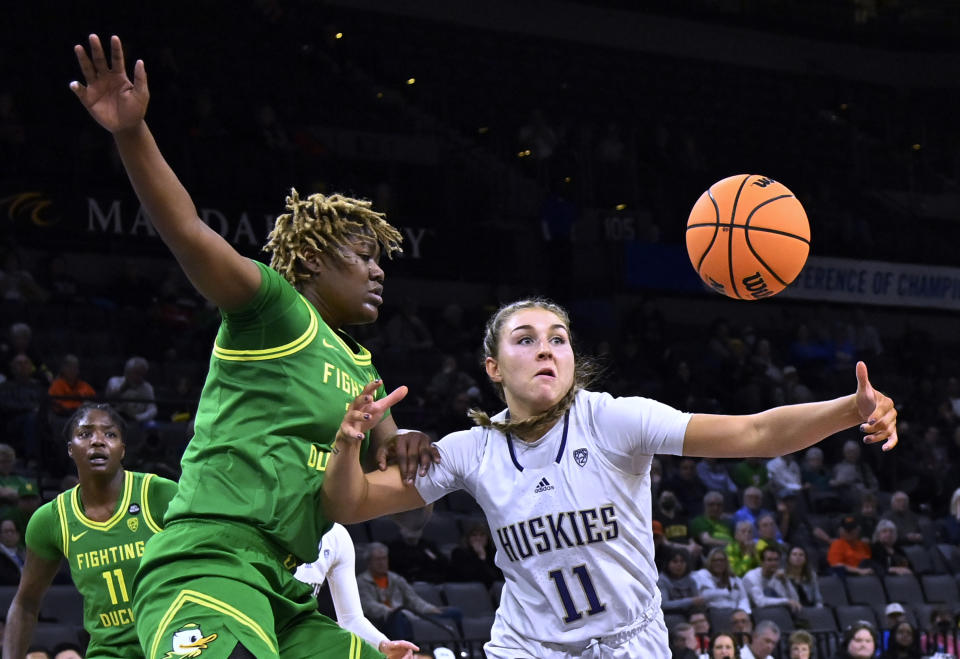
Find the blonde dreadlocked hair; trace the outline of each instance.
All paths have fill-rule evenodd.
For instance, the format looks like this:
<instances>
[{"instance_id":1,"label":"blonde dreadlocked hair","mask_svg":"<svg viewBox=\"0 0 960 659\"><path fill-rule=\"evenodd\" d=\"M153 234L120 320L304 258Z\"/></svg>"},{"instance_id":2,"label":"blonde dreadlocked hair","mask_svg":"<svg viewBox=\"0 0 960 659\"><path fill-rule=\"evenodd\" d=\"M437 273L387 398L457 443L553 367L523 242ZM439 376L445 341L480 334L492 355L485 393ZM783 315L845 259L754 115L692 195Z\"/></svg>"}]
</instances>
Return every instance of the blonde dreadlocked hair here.
<instances>
[{"instance_id":1,"label":"blonde dreadlocked hair","mask_svg":"<svg viewBox=\"0 0 960 659\"><path fill-rule=\"evenodd\" d=\"M295 188L291 188L290 194L286 199L287 212L277 218L264 249L272 253L270 265L294 286L311 276L298 267L298 262L305 259L305 250L312 249L319 253L328 253L336 256L335 248L343 245L358 235L369 235L381 244L384 253L390 258L394 252L402 253L399 243L403 240L400 232L387 222L383 213L372 210L370 201L357 199L337 194L326 196L316 193L302 200Z\"/></svg>"},{"instance_id":2,"label":"blonde dreadlocked hair","mask_svg":"<svg viewBox=\"0 0 960 659\"><path fill-rule=\"evenodd\" d=\"M505 434L511 433L523 438L527 436L537 436L547 429L571 407L578 391L589 386L597 374L597 367L593 361L580 357L575 354L574 382L571 387L559 401L546 411L528 418L520 420L493 421L488 414L478 409L470 409L467 414L478 426L491 427ZM545 298L533 297L507 304L499 308L486 324L483 346L484 350L483 360L484 364L487 357L498 358L499 344L503 328L508 319L518 312L527 309L541 309L554 313L566 326L571 346L573 348L573 336L571 332L569 315L563 307ZM502 382L491 382L500 399L506 403Z\"/></svg>"}]
</instances>

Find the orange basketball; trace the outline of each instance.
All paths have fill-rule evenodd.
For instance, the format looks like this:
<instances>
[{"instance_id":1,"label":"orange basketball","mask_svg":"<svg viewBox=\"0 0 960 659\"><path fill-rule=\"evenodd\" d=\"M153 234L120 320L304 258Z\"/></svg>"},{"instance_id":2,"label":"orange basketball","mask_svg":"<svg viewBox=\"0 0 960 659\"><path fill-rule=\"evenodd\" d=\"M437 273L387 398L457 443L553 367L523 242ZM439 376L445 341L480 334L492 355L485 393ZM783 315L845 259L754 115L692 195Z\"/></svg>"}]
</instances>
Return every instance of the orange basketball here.
<instances>
[{"instance_id":1,"label":"orange basketball","mask_svg":"<svg viewBox=\"0 0 960 659\"><path fill-rule=\"evenodd\" d=\"M803 207L790 190L777 181L758 175L737 175L718 181L702 194L691 210L686 229L686 245L690 260L703 281L716 291L735 299L752 300L768 297L779 293L799 275L809 254L810 240L809 222Z\"/></svg>"}]
</instances>

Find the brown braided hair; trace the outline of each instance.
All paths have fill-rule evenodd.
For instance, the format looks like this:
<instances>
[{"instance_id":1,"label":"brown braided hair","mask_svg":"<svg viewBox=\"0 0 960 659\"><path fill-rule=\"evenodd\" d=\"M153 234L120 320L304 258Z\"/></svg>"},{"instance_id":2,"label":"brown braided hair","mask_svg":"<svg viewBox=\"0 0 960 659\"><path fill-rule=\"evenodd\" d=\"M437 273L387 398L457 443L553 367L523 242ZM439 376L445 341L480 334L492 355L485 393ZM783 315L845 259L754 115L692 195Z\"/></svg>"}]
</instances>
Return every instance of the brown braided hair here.
<instances>
[{"instance_id":1,"label":"brown braided hair","mask_svg":"<svg viewBox=\"0 0 960 659\"><path fill-rule=\"evenodd\" d=\"M546 430L571 407L578 391L587 387L596 378L598 369L595 363L591 360L577 356L574 350L575 364L574 381L571 387L561 399L546 411L528 418L520 420L493 421L487 413L475 408L468 411L468 415L478 426L491 427L505 434L512 433L522 438L537 436ZM563 307L545 298L532 297L501 306L487 322L483 344L483 364L489 356L497 360L499 351L499 342L503 328L509 318L518 312L528 309L541 309L554 313L566 327L572 349L573 347L573 336L571 331L569 315ZM506 403L502 382L492 382L499 398Z\"/></svg>"},{"instance_id":2,"label":"brown braided hair","mask_svg":"<svg viewBox=\"0 0 960 659\"><path fill-rule=\"evenodd\" d=\"M353 238L363 235L370 236L382 245L383 252L390 258L394 252L402 253L399 243L403 240L400 232L385 220L385 214L372 210L370 201L357 199L337 194L327 196L317 193L301 199L296 189L292 188L286 199L287 212L278 217L263 249L272 253L270 265L295 287L301 282L309 279L311 275L298 264L305 259L305 252L310 249L340 258L336 248L346 244Z\"/></svg>"}]
</instances>

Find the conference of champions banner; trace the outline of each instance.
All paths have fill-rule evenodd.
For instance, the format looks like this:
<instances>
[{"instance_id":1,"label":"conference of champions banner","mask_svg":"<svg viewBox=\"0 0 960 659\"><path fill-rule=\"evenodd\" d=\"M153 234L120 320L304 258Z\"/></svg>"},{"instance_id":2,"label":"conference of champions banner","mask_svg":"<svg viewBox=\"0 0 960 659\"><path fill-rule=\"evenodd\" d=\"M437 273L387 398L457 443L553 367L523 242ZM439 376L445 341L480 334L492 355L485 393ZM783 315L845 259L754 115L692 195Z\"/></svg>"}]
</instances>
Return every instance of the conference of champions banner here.
<instances>
[{"instance_id":1,"label":"conference of champions banner","mask_svg":"<svg viewBox=\"0 0 960 659\"><path fill-rule=\"evenodd\" d=\"M960 309L960 268L930 266L834 258L810 257L800 275L781 295L788 298L867 304L948 309Z\"/></svg>"}]
</instances>

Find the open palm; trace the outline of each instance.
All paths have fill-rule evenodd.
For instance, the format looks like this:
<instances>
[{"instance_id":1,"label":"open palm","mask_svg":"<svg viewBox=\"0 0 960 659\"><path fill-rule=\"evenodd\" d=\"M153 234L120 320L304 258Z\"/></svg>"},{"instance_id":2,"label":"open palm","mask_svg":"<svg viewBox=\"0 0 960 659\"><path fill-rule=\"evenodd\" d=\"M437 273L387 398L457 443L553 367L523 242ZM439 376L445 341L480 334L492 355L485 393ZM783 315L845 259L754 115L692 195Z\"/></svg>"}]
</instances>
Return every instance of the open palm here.
<instances>
[{"instance_id":1,"label":"open palm","mask_svg":"<svg viewBox=\"0 0 960 659\"><path fill-rule=\"evenodd\" d=\"M112 133L118 133L138 125L144 118L149 99L145 69L142 60L137 60L134 69L134 78L132 82L126 75L122 44L117 36L111 37L111 60L109 66L98 35L91 35L89 39L90 49L89 56L82 45L76 45L74 49L83 75L85 84L74 81L69 86L90 114L99 124Z\"/></svg>"}]
</instances>

